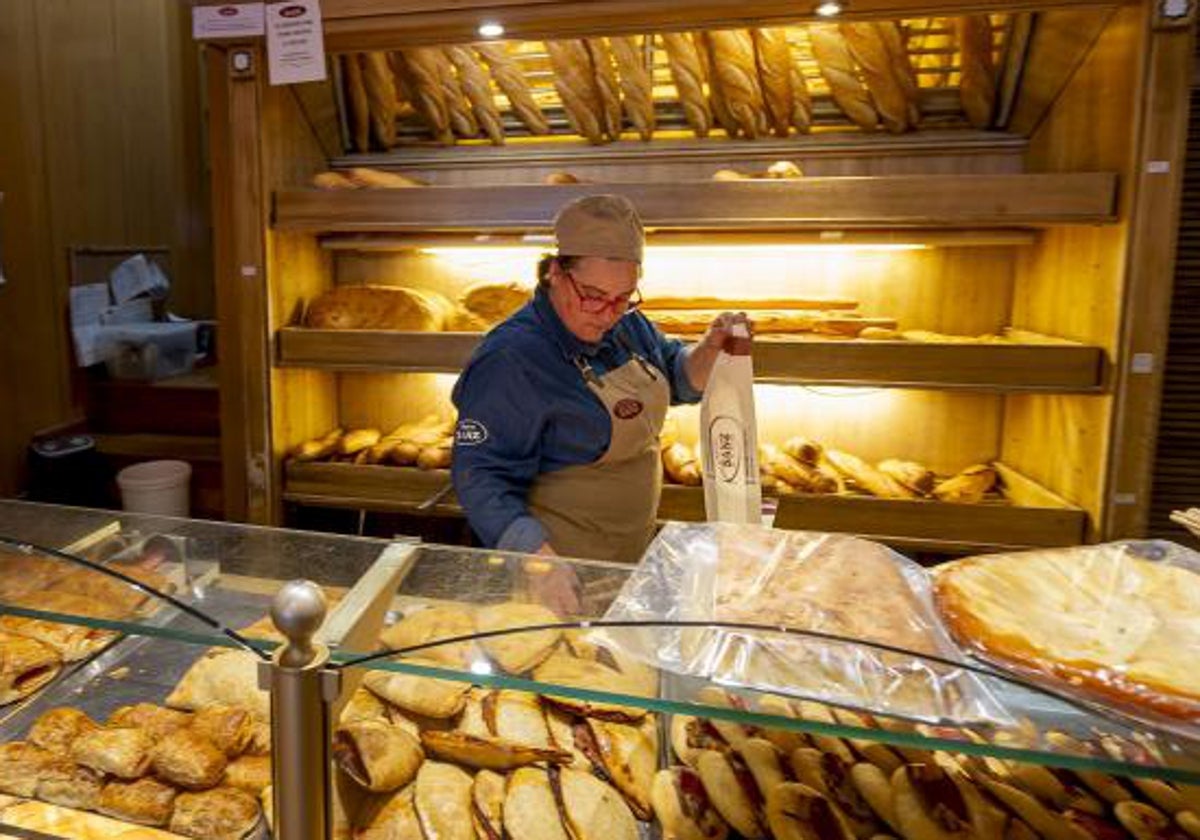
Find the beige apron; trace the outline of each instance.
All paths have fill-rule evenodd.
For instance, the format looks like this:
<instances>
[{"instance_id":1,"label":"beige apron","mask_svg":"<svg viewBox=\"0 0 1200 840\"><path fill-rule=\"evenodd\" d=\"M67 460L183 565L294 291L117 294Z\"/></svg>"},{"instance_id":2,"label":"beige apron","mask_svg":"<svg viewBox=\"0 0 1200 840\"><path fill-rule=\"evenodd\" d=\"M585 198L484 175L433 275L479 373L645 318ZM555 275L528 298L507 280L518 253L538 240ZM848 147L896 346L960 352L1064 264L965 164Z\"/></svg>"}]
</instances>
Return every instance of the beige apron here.
<instances>
[{"instance_id":1,"label":"beige apron","mask_svg":"<svg viewBox=\"0 0 1200 840\"><path fill-rule=\"evenodd\" d=\"M670 401L670 390L664 375L636 353L629 362L597 378L585 361L576 361L589 388L607 408L613 428L609 448L597 461L538 475L527 498L531 512L547 530L549 544L559 555L611 561L637 562L653 537L662 481L659 437Z\"/></svg>"}]
</instances>

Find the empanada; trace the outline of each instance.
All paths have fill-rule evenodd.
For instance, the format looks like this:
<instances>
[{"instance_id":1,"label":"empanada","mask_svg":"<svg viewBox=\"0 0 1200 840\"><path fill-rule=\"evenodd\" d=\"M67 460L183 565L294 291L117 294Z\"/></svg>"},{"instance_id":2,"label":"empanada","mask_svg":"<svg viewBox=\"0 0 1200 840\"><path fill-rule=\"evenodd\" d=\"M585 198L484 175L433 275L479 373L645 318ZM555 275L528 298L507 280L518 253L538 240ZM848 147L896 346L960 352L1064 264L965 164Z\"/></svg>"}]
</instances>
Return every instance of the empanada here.
<instances>
[{"instance_id":1,"label":"empanada","mask_svg":"<svg viewBox=\"0 0 1200 840\"><path fill-rule=\"evenodd\" d=\"M503 808L506 791L506 777L488 770L482 770L475 774L472 789L472 820L478 840L504 840Z\"/></svg>"},{"instance_id":2,"label":"empanada","mask_svg":"<svg viewBox=\"0 0 1200 840\"><path fill-rule=\"evenodd\" d=\"M605 771L639 819L648 820L652 817L650 793L658 762L658 743L656 722L653 717L648 717L638 726L593 719L587 722L599 751Z\"/></svg>"},{"instance_id":3,"label":"empanada","mask_svg":"<svg viewBox=\"0 0 1200 840\"><path fill-rule=\"evenodd\" d=\"M550 770L551 785L558 784L563 814L569 833L574 840L637 840L639 834L636 820L622 796L610 786L589 773L569 769L561 770ZM645 795L649 801L649 789Z\"/></svg>"},{"instance_id":4,"label":"empanada","mask_svg":"<svg viewBox=\"0 0 1200 840\"><path fill-rule=\"evenodd\" d=\"M257 675L259 657L249 651L217 648L208 651L192 665L165 701L172 708L196 711L212 705L225 704L244 707L260 720L265 721L270 717L269 693L258 688Z\"/></svg>"},{"instance_id":5,"label":"empanada","mask_svg":"<svg viewBox=\"0 0 1200 840\"><path fill-rule=\"evenodd\" d=\"M797 783L785 783L770 791L766 801L766 819L775 840L852 840L853 836L838 810L828 799L805 785Z\"/></svg>"},{"instance_id":6,"label":"empanada","mask_svg":"<svg viewBox=\"0 0 1200 840\"><path fill-rule=\"evenodd\" d=\"M99 725L86 714L74 708L62 707L52 709L39 716L30 729L27 738L29 742L49 751L61 755L67 755L71 745L79 734L99 728Z\"/></svg>"},{"instance_id":7,"label":"empanada","mask_svg":"<svg viewBox=\"0 0 1200 840\"><path fill-rule=\"evenodd\" d=\"M736 756L706 749L696 759L696 768L711 803L724 820L743 837L749 839L766 837L766 828L763 823L763 793L759 791L748 771Z\"/></svg>"},{"instance_id":8,"label":"empanada","mask_svg":"<svg viewBox=\"0 0 1200 840\"><path fill-rule=\"evenodd\" d=\"M675 766L658 772L655 777L651 791L651 799L655 815L661 826L665 840L724 840L728 835L728 826L712 806L698 775L691 768Z\"/></svg>"},{"instance_id":9,"label":"empanada","mask_svg":"<svg viewBox=\"0 0 1200 840\"><path fill-rule=\"evenodd\" d=\"M475 624L471 613L465 609L452 606L432 606L409 612L397 623L387 628L381 633L380 640L389 650L401 650L439 640L460 636L469 636L475 632ZM472 642L461 642L424 648L417 655L450 665L463 666L469 664L474 655L474 646Z\"/></svg>"},{"instance_id":10,"label":"empanada","mask_svg":"<svg viewBox=\"0 0 1200 840\"><path fill-rule=\"evenodd\" d=\"M552 747L549 730L541 703L536 695L518 691L502 690L487 693L482 702L483 717L490 734L510 743L544 749Z\"/></svg>"},{"instance_id":11,"label":"empanada","mask_svg":"<svg viewBox=\"0 0 1200 840\"><path fill-rule=\"evenodd\" d=\"M151 777L146 777L129 782L114 780L105 784L99 798L98 810L107 815L138 824L154 826L166 826L170 821L177 790L171 786Z\"/></svg>"},{"instance_id":12,"label":"empanada","mask_svg":"<svg viewBox=\"0 0 1200 840\"><path fill-rule=\"evenodd\" d=\"M560 651L550 656L534 670L533 676L536 681L551 686L559 686L617 693L634 694L641 687L627 680L620 672L594 661L579 659L567 653ZM580 715L636 724L646 716L646 711L640 708L619 705L597 700L585 700L580 698L549 694L544 697L549 702Z\"/></svg>"},{"instance_id":13,"label":"empanada","mask_svg":"<svg viewBox=\"0 0 1200 840\"><path fill-rule=\"evenodd\" d=\"M434 761L426 761L421 767L416 777L414 802L424 840L475 840L473 825L468 817L472 802L472 777L457 766Z\"/></svg>"},{"instance_id":14,"label":"empanada","mask_svg":"<svg viewBox=\"0 0 1200 840\"><path fill-rule=\"evenodd\" d=\"M563 635L560 629L545 629L490 637L482 640L482 645L488 656L506 672L512 674L526 673L544 661L551 653ZM512 602L506 602L481 608L475 616L476 630L481 633L542 625L552 625L560 623L560 618L551 610L540 605Z\"/></svg>"},{"instance_id":15,"label":"empanada","mask_svg":"<svg viewBox=\"0 0 1200 840\"><path fill-rule=\"evenodd\" d=\"M407 731L379 720L360 720L340 725L335 732L332 748L334 758L340 768L364 789L377 793L391 792L413 781L424 759L421 743Z\"/></svg>"},{"instance_id":16,"label":"empanada","mask_svg":"<svg viewBox=\"0 0 1200 840\"><path fill-rule=\"evenodd\" d=\"M200 792L182 793L176 798L169 825L171 831L201 840L240 840L250 834L258 824L260 817L260 806L256 798L245 791L227 787L220 787Z\"/></svg>"},{"instance_id":17,"label":"empanada","mask_svg":"<svg viewBox=\"0 0 1200 840\"><path fill-rule=\"evenodd\" d=\"M75 761L103 773L122 779L135 779L145 775L150 766L150 752L154 745L153 737L144 730L125 727L106 727L82 733L75 739L70 750L70 757Z\"/></svg>"},{"instance_id":18,"label":"empanada","mask_svg":"<svg viewBox=\"0 0 1200 840\"><path fill-rule=\"evenodd\" d=\"M192 718L190 729L210 741L229 758L235 758L246 752L254 738L252 714L246 709L241 707L221 704L203 708L196 712Z\"/></svg>"},{"instance_id":19,"label":"empanada","mask_svg":"<svg viewBox=\"0 0 1200 840\"><path fill-rule=\"evenodd\" d=\"M212 741L190 728L175 731L164 736L155 743L150 753L151 767L155 775L164 780L188 790L202 790L216 786L223 776L228 762L225 753L214 745Z\"/></svg>"},{"instance_id":20,"label":"empanada","mask_svg":"<svg viewBox=\"0 0 1200 840\"><path fill-rule=\"evenodd\" d=\"M426 717L442 719L452 717L462 710L470 687L469 683L446 680L405 673L373 670L364 675L363 685L381 698L407 712ZM445 664L430 660L413 658L402 660L406 663L435 668L444 668Z\"/></svg>"},{"instance_id":21,"label":"empanada","mask_svg":"<svg viewBox=\"0 0 1200 840\"><path fill-rule=\"evenodd\" d=\"M0 705L8 704L22 699L37 691L55 678L61 670L62 664L61 656L51 647L34 639L0 631Z\"/></svg>"},{"instance_id":22,"label":"empanada","mask_svg":"<svg viewBox=\"0 0 1200 840\"><path fill-rule=\"evenodd\" d=\"M504 827L511 840L572 840L562 822L555 796L546 769L528 767L517 770L510 776L503 809Z\"/></svg>"},{"instance_id":23,"label":"empanada","mask_svg":"<svg viewBox=\"0 0 1200 840\"><path fill-rule=\"evenodd\" d=\"M380 810L367 820L366 825L356 834L356 840L424 840L421 825L415 808L415 785L409 785L393 794Z\"/></svg>"},{"instance_id":24,"label":"empanada","mask_svg":"<svg viewBox=\"0 0 1200 840\"><path fill-rule=\"evenodd\" d=\"M863 840L879 833L882 829L868 800L864 798L851 778L851 768L842 762L836 755L807 748L799 748L790 755L790 762L795 779L825 796L839 808L853 834Z\"/></svg>"},{"instance_id":25,"label":"empanada","mask_svg":"<svg viewBox=\"0 0 1200 840\"><path fill-rule=\"evenodd\" d=\"M421 733L421 742L427 752L439 759L479 769L504 771L539 763L569 763L572 758L570 753L554 749L533 747L490 736L478 736L456 731L442 731L426 730Z\"/></svg>"}]
</instances>

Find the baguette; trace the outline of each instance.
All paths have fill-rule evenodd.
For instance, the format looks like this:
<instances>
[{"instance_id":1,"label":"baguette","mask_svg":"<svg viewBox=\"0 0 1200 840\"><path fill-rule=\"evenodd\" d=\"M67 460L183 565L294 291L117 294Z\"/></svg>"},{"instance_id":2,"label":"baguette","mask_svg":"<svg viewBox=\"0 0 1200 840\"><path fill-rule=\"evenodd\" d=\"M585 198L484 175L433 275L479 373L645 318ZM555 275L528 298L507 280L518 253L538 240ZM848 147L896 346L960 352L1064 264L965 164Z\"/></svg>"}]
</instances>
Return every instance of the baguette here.
<instances>
[{"instance_id":1,"label":"baguette","mask_svg":"<svg viewBox=\"0 0 1200 840\"><path fill-rule=\"evenodd\" d=\"M720 88L721 97L740 132L750 139L757 139L767 133L767 117L755 59L754 41L748 30L721 30L708 33L712 54L712 61L716 71L709 84Z\"/></svg>"},{"instance_id":2,"label":"baguette","mask_svg":"<svg viewBox=\"0 0 1200 840\"><path fill-rule=\"evenodd\" d=\"M348 117L354 150L363 153L370 151L370 139L371 121L368 95L365 86L362 61L361 56L355 52L342 56L343 77L345 81Z\"/></svg>"},{"instance_id":3,"label":"baguette","mask_svg":"<svg viewBox=\"0 0 1200 840\"><path fill-rule=\"evenodd\" d=\"M820 444L800 436L796 436L789 439L784 443L782 448L785 453L800 463L815 467L820 464L823 454L823 449Z\"/></svg>"},{"instance_id":4,"label":"baguette","mask_svg":"<svg viewBox=\"0 0 1200 840\"><path fill-rule=\"evenodd\" d=\"M825 452L828 463L844 476L853 481L864 491L880 498L903 499L913 498L916 494L906 487L861 459L849 453L837 450L830 449Z\"/></svg>"},{"instance_id":5,"label":"baguette","mask_svg":"<svg viewBox=\"0 0 1200 840\"><path fill-rule=\"evenodd\" d=\"M687 33L666 33L661 36L667 54L670 73L687 121L696 137L707 137L712 125L712 114L703 89L705 72L703 58L692 35Z\"/></svg>"},{"instance_id":6,"label":"baguette","mask_svg":"<svg viewBox=\"0 0 1200 840\"><path fill-rule=\"evenodd\" d=\"M398 67L402 68L414 105L438 142L444 145L450 145L454 142L449 110L442 85L436 48L428 47L409 48L398 55Z\"/></svg>"},{"instance_id":7,"label":"baguette","mask_svg":"<svg viewBox=\"0 0 1200 840\"><path fill-rule=\"evenodd\" d=\"M866 89L860 81L848 47L837 26L832 24L812 24L807 27L813 54L817 62L819 69L829 88L834 101L842 112L863 130L872 131L877 127L877 114Z\"/></svg>"},{"instance_id":8,"label":"baguette","mask_svg":"<svg viewBox=\"0 0 1200 840\"><path fill-rule=\"evenodd\" d=\"M839 28L852 57L861 69L862 77L885 127L893 133L903 133L908 127L908 114L909 102L902 85L894 71L891 54L876 24L872 22L842 23Z\"/></svg>"},{"instance_id":9,"label":"baguette","mask_svg":"<svg viewBox=\"0 0 1200 840\"><path fill-rule=\"evenodd\" d=\"M533 135L545 135L551 132L549 124L533 97L528 81L503 44L497 43L481 43L475 45L475 50L487 65L493 79L498 87L508 100L511 108Z\"/></svg>"},{"instance_id":10,"label":"baguette","mask_svg":"<svg viewBox=\"0 0 1200 840\"><path fill-rule=\"evenodd\" d=\"M898 23L894 21L877 21L875 25L889 54L889 59L895 75L908 101L908 121L911 126L917 125L921 120L920 101L920 88L905 43L905 39Z\"/></svg>"},{"instance_id":11,"label":"baguette","mask_svg":"<svg viewBox=\"0 0 1200 840\"><path fill-rule=\"evenodd\" d=\"M603 130L609 140L619 140L622 128L621 88L611 49L604 38L592 38L585 41L592 64L596 90L600 99Z\"/></svg>"},{"instance_id":12,"label":"baguette","mask_svg":"<svg viewBox=\"0 0 1200 840\"><path fill-rule=\"evenodd\" d=\"M783 452L773 445L766 444L760 447L760 462L768 472L792 487L803 492L816 493L834 493L837 488L836 482L816 468L802 463Z\"/></svg>"},{"instance_id":13,"label":"baguette","mask_svg":"<svg viewBox=\"0 0 1200 840\"><path fill-rule=\"evenodd\" d=\"M717 74L711 42L706 33L696 33L694 43L701 58L707 84L709 105L717 125L721 127L729 138L737 138L739 131L739 125L733 116L723 95L723 91L717 79Z\"/></svg>"},{"instance_id":14,"label":"baguette","mask_svg":"<svg viewBox=\"0 0 1200 840\"><path fill-rule=\"evenodd\" d=\"M817 323L826 317L824 312L797 310L782 311L776 310L756 310L751 313L755 331L760 334L774 333L781 334L808 333L813 332ZM712 322L723 310L650 310L645 313L647 318L664 332L679 335L700 335L706 332Z\"/></svg>"},{"instance_id":15,"label":"baguette","mask_svg":"<svg viewBox=\"0 0 1200 840\"><path fill-rule=\"evenodd\" d=\"M298 445L292 453L293 460L303 462L322 460L331 456L336 452L338 443L344 432L342 428L336 428L323 436L306 441Z\"/></svg>"},{"instance_id":16,"label":"baguette","mask_svg":"<svg viewBox=\"0 0 1200 840\"><path fill-rule=\"evenodd\" d=\"M448 441L444 441L439 444L422 448L417 456L416 463L419 468L424 470L445 469L450 467L452 460L452 444Z\"/></svg>"},{"instance_id":17,"label":"baguette","mask_svg":"<svg viewBox=\"0 0 1200 840\"><path fill-rule=\"evenodd\" d=\"M691 296L685 297L665 296L647 297L641 306L642 310L727 310L732 311L747 310L855 310L860 303L855 299L812 296L797 296L782 298L754 298Z\"/></svg>"},{"instance_id":18,"label":"baguette","mask_svg":"<svg viewBox=\"0 0 1200 840\"><path fill-rule=\"evenodd\" d=\"M319 189L333 191L340 190L351 190L358 189L359 185L355 183L342 173L334 171L327 171L318 173L311 178L311 185Z\"/></svg>"},{"instance_id":19,"label":"baguette","mask_svg":"<svg viewBox=\"0 0 1200 840\"><path fill-rule=\"evenodd\" d=\"M404 440L393 446L387 453L387 461L396 466L411 466L417 464L418 459L422 448L418 445L410 441Z\"/></svg>"},{"instance_id":20,"label":"baguette","mask_svg":"<svg viewBox=\"0 0 1200 840\"><path fill-rule=\"evenodd\" d=\"M342 456L354 456L378 443L382 435L378 429L367 428L349 431L340 438L337 445L337 453Z\"/></svg>"},{"instance_id":21,"label":"baguette","mask_svg":"<svg viewBox=\"0 0 1200 840\"><path fill-rule=\"evenodd\" d=\"M612 55L616 63L625 112L643 140L652 140L656 122L653 103L653 81L649 70L644 62L642 46L638 38L633 36L614 36L609 39Z\"/></svg>"},{"instance_id":22,"label":"baguette","mask_svg":"<svg viewBox=\"0 0 1200 840\"><path fill-rule=\"evenodd\" d=\"M700 466L689 448L679 443L673 443L662 449L662 459L664 469L668 478L675 483L687 486L701 486L701 471Z\"/></svg>"},{"instance_id":23,"label":"baguette","mask_svg":"<svg viewBox=\"0 0 1200 840\"><path fill-rule=\"evenodd\" d=\"M793 63L791 69L791 84L793 99L791 114L792 125L801 133L807 133L811 131L813 116L813 108L811 95L804 75L798 64Z\"/></svg>"},{"instance_id":24,"label":"baguette","mask_svg":"<svg viewBox=\"0 0 1200 840\"><path fill-rule=\"evenodd\" d=\"M415 178L398 173L364 167L355 167L346 171L345 177L354 187L394 189L427 186L425 182Z\"/></svg>"},{"instance_id":25,"label":"baguette","mask_svg":"<svg viewBox=\"0 0 1200 840\"><path fill-rule=\"evenodd\" d=\"M789 134L792 123L795 100L792 88L795 67L792 57L786 29L778 28L753 29L753 35L759 78L770 123L775 135L785 139Z\"/></svg>"},{"instance_id":26,"label":"baguette","mask_svg":"<svg viewBox=\"0 0 1200 840\"><path fill-rule=\"evenodd\" d=\"M895 459L887 459L878 464L879 471L889 476L915 493L920 496L928 496L933 492L936 481L936 477L932 471L920 464L914 462Z\"/></svg>"},{"instance_id":27,"label":"baguette","mask_svg":"<svg viewBox=\"0 0 1200 840\"><path fill-rule=\"evenodd\" d=\"M584 41L576 39L546 41L546 47L554 74L554 83L569 121L576 132L593 144L602 144L606 141L604 106L595 82L591 58Z\"/></svg>"},{"instance_id":28,"label":"baguette","mask_svg":"<svg viewBox=\"0 0 1200 840\"><path fill-rule=\"evenodd\" d=\"M478 123L493 145L503 145L506 140L500 114L495 104L487 74L475 55L470 49L460 46L452 46L444 48L448 58L457 71L463 92L470 103Z\"/></svg>"},{"instance_id":29,"label":"baguette","mask_svg":"<svg viewBox=\"0 0 1200 840\"><path fill-rule=\"evenodd\" d=\"M441 48L428 48L431 63L436 67L451 126L456 133L463 137L471 138L479 136L480 127L446 50Z\"/></svg>"},{"instance_id":30,"label":"baguette","mask_svg":"<svg viewBox=\"0 0 1200 840\"><path fill-rule=\"evenodd\" d=\"M896 329L898 321L890 318L857 316L850 313L843 315L830 315L817 319L813 325L812 331L818 334L854 338L858 336L864 329L871 328Z\"/></svg>"},{"instance_id":31,"label":"baguette","mask_svg":"<svg viewBox=\"0 0 1200 840\"><path fill-rule=\"evenodd\" d=\"M993 59L990 21L986 15L971 15L955 19L956 31L959 44L961 73L959 93L962 106L969 122L976 128L985 129L991 126L995 104L996 89L996 73Z\"/></svg>"},{"instance_id":32,"label":"baguette","mask_svg":"<svg viewBox=\"0 0 1200 840\"><path fill-rule=\"evenodd\" d=\"M363 80L368 102L372 132L378 143L386 150L396 145L397 89L387 54L382 52L369 52L361 55L363 66Z\"/></svg>"},{"instance_id":33,"label":"baguette","mask_svg":"<svg viewBox=\"0 0 1200 840\"><path fill-rule=\"evenodd\" d=\"M939 501L962 503L979 503L986 493L996 485L997 471L989 465L979 464L966 468L957 475L938 484L932 493Z\"/></svg>"}]
</instances>

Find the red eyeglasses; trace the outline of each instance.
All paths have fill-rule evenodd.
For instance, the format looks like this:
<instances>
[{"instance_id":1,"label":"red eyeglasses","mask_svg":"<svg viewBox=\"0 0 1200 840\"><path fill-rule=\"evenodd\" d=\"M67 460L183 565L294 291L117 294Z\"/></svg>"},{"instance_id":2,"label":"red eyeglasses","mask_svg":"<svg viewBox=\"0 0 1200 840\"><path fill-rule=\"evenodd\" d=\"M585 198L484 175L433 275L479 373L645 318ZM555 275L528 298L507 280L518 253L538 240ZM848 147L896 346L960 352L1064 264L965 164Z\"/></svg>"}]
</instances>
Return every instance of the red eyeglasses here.
<instances>
[{"instance_id":1,"label":"red eyeglasses","mask_svg":"<svg viewBox=\"0 0 1200 840\"><path fill-rule=\"evenodd\" d=\"M570 282L584 312L591 314L598 314L610 308L624 313L637 308L642 304L643 300L640 289L635 288L631 293L610 297L590 287L581 287L571 270L564 272Z\"/></svg>"}]
</instances>

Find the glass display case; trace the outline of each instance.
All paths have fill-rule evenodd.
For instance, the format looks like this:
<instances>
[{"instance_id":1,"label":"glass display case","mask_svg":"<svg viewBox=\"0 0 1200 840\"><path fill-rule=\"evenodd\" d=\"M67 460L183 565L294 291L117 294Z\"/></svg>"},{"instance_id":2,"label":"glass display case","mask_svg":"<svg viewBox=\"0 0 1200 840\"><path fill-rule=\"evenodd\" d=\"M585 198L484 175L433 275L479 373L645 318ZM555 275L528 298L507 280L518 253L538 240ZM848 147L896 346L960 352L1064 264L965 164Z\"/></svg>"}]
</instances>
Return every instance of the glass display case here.
<instances>
[{"instance_id":1,"label":"glass display case","mask_svg":"<svg viewBox=\"0 0 1200 840\"><path fill-rule=\"evenodd\" d=\"M912 650L898 630L870 640L774 623L768 610L718 622L701 609L696 580L664 595L652 555L638 567L115 513L97 522L96 512L0 501L0 714L0 825L50 837L265 837L276 813L281 837L589 838L612 834L716 839L731 831L746 837L1045 837L1055 840L1194 836L1200 809L1200 747L1184 726L1155 727L1084 702L1071 692L1027 683L943 640L935 649ZM56 531L79 543L82 522L105 532L72 554L50 544ZM692 541L681 560L688 569L705 567L703 548ZM645 608L666 601L683 606L674 612ZM315 714L297 713L294 703L315 703Z\"/></svg>"}]
</instances>

